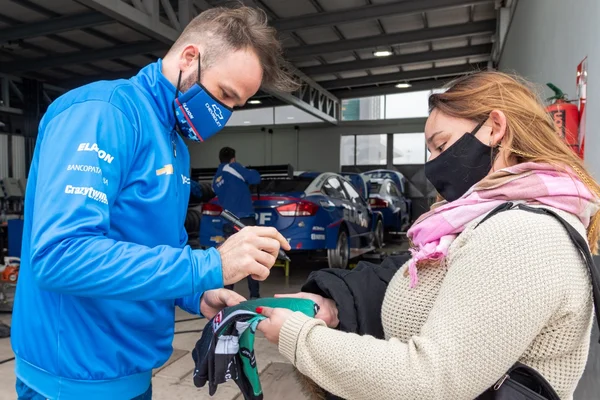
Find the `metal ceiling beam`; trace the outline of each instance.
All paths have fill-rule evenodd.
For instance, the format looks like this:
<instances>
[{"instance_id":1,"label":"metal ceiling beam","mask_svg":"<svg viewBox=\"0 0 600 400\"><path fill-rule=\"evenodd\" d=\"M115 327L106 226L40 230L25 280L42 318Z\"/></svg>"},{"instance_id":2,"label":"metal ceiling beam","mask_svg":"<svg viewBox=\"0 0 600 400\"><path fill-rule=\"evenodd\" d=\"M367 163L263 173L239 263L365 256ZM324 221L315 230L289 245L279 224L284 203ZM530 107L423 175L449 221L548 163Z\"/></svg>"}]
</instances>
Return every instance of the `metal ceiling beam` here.
<instances>
[{"instance_id":1,"label":"metal ceiling beam","mask_svg":"<svg viewBox=\"0 0 600 400\"><path fill-rule=\"evenodd\" d=\"M345 62L302 68L302 70L305 74L313 76L318 75L332 74L344 72L403 65L433 62L458 58L464 58L485 55L490 55L492 48L491 44L472 46L425 52L369 59L357 61Z\"/></svg>"},{"instance_id":2,"label":"metal ceiling beam","mask_svg":"<svg viewBox=\"0 0 600 400\"><path fill-rule=\"evenodd\" d=\"M312 45L294 47L286 50L286 56L291 59L296 59L302 57L313 57L318 55L349 51L372 48L380 46L392 46L400 44L414 43L435 40L460 37L494 32L496 28L496 20L487 20L478 22L417 30L383 35L379 35L360 38L323 43Z\"/></svg>"},{"instance_id":3,"label":"metal ceiling beam","mask_svg":"<svg viewBox=\"0 0 600 400\"><path fill-rule=\"evenodd\" d=\"M152 41L148 41L115 46L108 48L80 51L42 58L31 59L27 62L18 61L0 64L0 72L10 74L21 73L27 71L38 70L85 62L90 62L139 54L148 53L165 49L164 43Z\"/></svg>"},{"instance_id":4,"label":"metal ceiling beam","mask_svg":"<svg viewBox=\"0 0 600 400\"><path fill-rule=\"evenodd\" d=\"M145 13L126 3L122 0L75 0L75 1L92 9L102 13L131 28L142 33L147 36L166 44L171 44L179 37L180 31L161 22L159 15L159 8L157 3L150 14Z\"/></svg>"},{"instance_id":5,"label":"metal ceiling beam","mask_svg":"<svg viewBox=\"0 0 600 400\"><path fill-rule=\"evenodd\" d=\"M13 40L33 38L34 37L43 36L80 29L96 26L113 22L111 18L103 14L95 12L80 14L49 19L41 22L29 23L13 27L0 30L0 44Z\"/></svg>"},{"instance_id":6,"label":"metal ceiling beam","mask_svg":"<svg viewBox=\"0 0 600 400\"><path fill-rule=\"evenodd\" d=\"M321 26L329 26L339 24L365 20L376 19L393 15L408 15L430 11L484 3L489 3L494 0L409 0L393 3L362 6L345 10L311 14L274 21L271 24L279 31L291 31Z\"/></svg>"},{"instance_id":7,"label":"metal ceiling beam","mask_svg":"<svg viewBox=\"0 0 600 400\"><path fill-rule=\"evenodd\" d=\"M358 86L377 85L389 83L395 83L423 79L457 75L485 69L488 63L476 63L474 64L466 64L454 66L422 69L410 71L406 71L387 74L374 75L354 78L331 80L318 82L321 86L328 90L357 87Z\"/></svg>"},{"instance_id":8,"label":"metal ceiling beam","mask_svg":"<svg viewBox=\"0 0 600 400\"><path fill-rule=\"evenodd\" d=\"M439 80L429 80L416 82L409 88L398 88L394 85L379 86L354 89L348 89L332 91L332 93L340 99L358 98L400 93L414 92L417 91L430 90L443 87L447 83L452 80L451 77Z\"/></svg>"}]
</instances>

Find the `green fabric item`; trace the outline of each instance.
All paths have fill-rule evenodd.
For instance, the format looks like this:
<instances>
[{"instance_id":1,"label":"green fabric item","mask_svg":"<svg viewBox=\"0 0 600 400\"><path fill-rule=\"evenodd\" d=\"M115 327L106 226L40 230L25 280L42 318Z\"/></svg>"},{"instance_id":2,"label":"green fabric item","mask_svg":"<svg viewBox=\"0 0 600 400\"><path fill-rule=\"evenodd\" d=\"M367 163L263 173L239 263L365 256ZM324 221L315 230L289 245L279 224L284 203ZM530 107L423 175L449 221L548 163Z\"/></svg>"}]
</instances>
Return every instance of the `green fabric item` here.
<instances>
[{"instance_id":1,"label":"green fabric item","mask_svg":"<svg viewBox=\"0 0 600 400\"><path fill-rule=\"evenodd\" d=\"M236 306L226 308L217 314L205 327L201 338L197 343L192 355L196 366L194 374L194 384L198 387L202 387L208 382L210 396L215 394L218 384L233 379L241 390L246 400L261 400L263 396L254 351L254 343L257 325L266 317L255 312L257 307L285 308L294 311L298 311L313 318L319 310L317 304L310 300L304 299L282 298L262 298L241 303Z\"/></svg>"}]
</instances>

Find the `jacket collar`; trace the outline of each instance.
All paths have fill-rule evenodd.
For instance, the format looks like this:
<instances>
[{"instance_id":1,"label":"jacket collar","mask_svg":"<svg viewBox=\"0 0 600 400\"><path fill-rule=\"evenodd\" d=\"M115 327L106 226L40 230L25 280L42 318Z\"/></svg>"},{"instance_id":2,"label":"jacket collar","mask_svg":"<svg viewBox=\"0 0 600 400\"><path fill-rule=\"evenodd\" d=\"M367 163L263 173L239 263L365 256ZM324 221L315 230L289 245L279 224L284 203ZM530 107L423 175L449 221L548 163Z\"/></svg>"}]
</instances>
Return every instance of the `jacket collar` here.
<instances>
[{"instance_id":1,"label":"jacket collar","mask_svg":"<svg viewBox=\"0 0 600 400\"><path fill-rule=\"evenodd\" d=\"M173 127L175 123L175 118L173 108L173 102L175 97L176 87L162 74L162 59L157 60L159 61L150 64L145 67L135 76L131 78L131 81L144 91L147 96L152 103L156 114L163 125L170 131Z\"/></svg>"}]
</instances>

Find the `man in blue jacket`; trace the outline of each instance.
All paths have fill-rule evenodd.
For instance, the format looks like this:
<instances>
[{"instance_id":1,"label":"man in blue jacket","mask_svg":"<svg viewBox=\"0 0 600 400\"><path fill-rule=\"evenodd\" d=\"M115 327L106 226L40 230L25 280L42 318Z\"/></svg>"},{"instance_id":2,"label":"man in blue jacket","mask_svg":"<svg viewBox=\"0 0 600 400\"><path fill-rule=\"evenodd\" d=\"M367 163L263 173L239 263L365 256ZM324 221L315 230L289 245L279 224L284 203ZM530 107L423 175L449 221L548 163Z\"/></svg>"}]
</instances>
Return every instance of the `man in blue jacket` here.
<instances>
[{"instance_id":1,"label":"man in blue jacket","mask_svg":"<svg viewBox=\"0 0 600 400\"><path fill-rule=\"evenodd\" d=\"M162 61L148 65L130 80L101 81L70 91L52 103L41 122L27 187L21 267L13 318L12 344L16 357L17 391L20 399L150 399L152 369L160 366L171 356L175 307L210 318L225 306L239 303L243 298L222 287L250 276L263 281L268 275L280 247L289 248L285 239L273 228L250 227L230 237L218 250L193 250L188 246L184 223L190 191L190 162L187 147L180 135L192 140L204 141L224 127L234 106L242 106L262 85L280 90L294 90L294 81L281 68L281 47L263 12L240 6L234 9L214 8L199 15L186 28Z\"/></svg>"},{"instance_id":2,"label":"man in blue jacket","mask_svg":"<svg viewBox=\"0 0 600 400\"><path fill-rule=\"evenodd\" d=\"M213 189L219 200L219 204L225 209L231 212L239 218L244 225L249 226L256 226L256 219L251 194L248 186L260 184L261 176L256 170L246 168L236 161L236 154L234 149L230 147L225 147L220 150L219 155L220 164L213 180ZM248 286L251 299L260 297L258 281L248 276ZM234 227L230 224L224 224L224 233L226 237L231 236L234 232ZM226 288L233 290L234 285L228 285Z\"/></svg>"}]
</instances>

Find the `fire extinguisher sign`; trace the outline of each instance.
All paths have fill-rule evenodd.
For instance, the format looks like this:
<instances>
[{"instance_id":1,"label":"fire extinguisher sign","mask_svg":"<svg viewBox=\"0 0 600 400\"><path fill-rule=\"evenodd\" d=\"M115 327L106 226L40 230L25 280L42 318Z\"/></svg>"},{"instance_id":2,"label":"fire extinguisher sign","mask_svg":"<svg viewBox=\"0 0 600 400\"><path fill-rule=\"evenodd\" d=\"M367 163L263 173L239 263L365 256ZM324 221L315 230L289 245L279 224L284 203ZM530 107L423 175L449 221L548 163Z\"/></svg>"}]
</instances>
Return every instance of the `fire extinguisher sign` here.
<instances>
[{"instance_id":1,"label":"fire extinguisher sign","mask_svg":"<svg viewBox=\"0 0 600 400\"><path fill-rule=\"evenodd\" d=\"M554 109L556 110L551 110L549 111L552 118L556 127L561 138L564 139L566 138L566 126L565 122L566 118L566 113L564 109Z\"/></svg>"}]
</instances>

